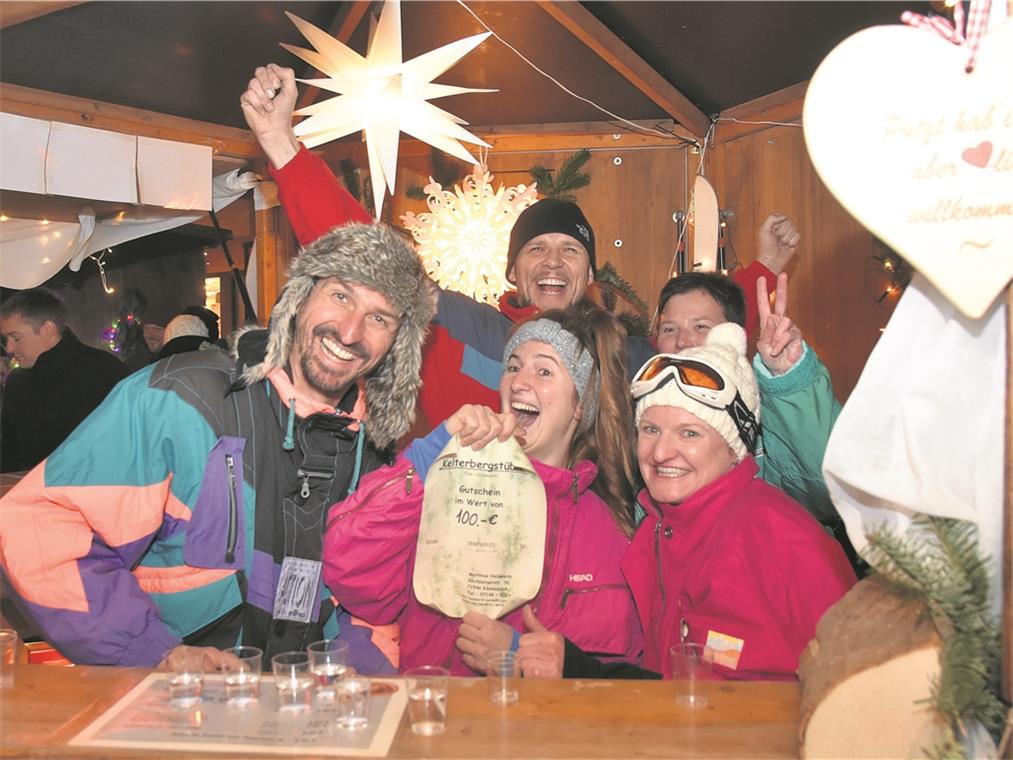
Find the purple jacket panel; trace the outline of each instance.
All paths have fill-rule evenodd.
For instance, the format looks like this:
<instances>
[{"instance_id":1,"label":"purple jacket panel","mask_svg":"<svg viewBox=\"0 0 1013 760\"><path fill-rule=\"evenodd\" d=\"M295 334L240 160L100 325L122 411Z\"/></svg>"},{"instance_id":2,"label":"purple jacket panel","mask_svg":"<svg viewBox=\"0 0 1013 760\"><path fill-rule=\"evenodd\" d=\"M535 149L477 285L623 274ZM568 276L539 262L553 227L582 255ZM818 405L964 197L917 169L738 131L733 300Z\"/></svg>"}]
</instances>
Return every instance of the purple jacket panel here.
<instances>
[{"instance_id":1,"label":"purple jacket panel","mask_svg":"<svg viewBox=\"0 0 1013 760\"><path fill-rule=\"evenodd\" d=\"M243 493L243 455L246 439L232 436L222 436L209 453L200 489L188 524L183 556L185 563L191 567L241 569L245 563L245 513Z\"/></svg>"}]
</instances>

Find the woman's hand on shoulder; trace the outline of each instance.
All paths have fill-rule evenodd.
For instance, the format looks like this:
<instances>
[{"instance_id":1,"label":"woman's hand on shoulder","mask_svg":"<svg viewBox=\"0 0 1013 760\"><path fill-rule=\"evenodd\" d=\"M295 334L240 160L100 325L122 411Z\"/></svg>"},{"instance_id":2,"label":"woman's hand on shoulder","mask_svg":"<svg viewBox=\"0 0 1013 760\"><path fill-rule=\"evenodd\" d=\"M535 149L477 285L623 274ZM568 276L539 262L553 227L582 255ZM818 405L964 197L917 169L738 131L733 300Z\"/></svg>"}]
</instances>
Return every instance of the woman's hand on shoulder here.
<instances>
[{"instance_id":1,"label":"woman's hand on shoulder","mask_svg":"<svg viewBox=\"0 0 1013 760\"><path fill-rule=\"evenodd\" d=\"M462 445L469 446L475 450L480 450L493 440L505 441L519 431L516 416L511 412L499 413L484 405L464 405L445 422L447 433L458 436Z\"/></svg>"}]
</instances>

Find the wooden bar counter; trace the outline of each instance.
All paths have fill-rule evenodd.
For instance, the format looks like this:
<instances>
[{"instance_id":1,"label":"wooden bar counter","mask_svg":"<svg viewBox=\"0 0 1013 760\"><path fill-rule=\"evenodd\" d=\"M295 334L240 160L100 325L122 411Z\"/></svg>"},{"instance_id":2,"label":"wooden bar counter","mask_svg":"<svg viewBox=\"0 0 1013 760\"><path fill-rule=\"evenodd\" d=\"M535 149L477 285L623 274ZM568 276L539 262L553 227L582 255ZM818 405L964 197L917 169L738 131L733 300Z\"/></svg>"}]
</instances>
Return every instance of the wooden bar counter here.
<instances>
[{"instance_id":1,"label":"wooden bar counter","mask_svg":"<svg viewBox=\"0 0 1013 760\"><path fill-rule=\"evenodd\" d=\"M713 683L708 706L694 711L675 705L672 683L650 681L522 680L519 703L506 708L492 705L482 679L451 679L446 732L436 737L413 736L404 715L388 756L394 758L466 758L470 757L533 758L678 757L713 758L797 757L798 685L793 683ZM67 746L67 742L144 678L148 670L106 667L25 665L17 666L14 687L0 690L0 757L112 758L197 757L220 758L250 755L237 745L235 754L214 752L156 752Z\"/></svg>"}]
</instances>

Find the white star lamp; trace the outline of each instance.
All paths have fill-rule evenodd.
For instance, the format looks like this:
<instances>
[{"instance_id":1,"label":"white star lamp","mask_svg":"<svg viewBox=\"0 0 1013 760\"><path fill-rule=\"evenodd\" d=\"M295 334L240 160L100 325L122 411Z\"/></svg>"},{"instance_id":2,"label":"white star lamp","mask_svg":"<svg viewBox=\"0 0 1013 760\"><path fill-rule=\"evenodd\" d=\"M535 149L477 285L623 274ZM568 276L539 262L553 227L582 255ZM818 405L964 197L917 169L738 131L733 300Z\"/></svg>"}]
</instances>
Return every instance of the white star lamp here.
<instances>
[{"instance_id":1,"label":"white star lamp","mask_svg":"<svg viewBox=\"0 0 1013 760\"><path fill-rule=\"evenodd\" d=\"M472 164L478 163L459 141L489 148L487 143L462 128L463 120L426 102L431 99L464 93L497 91L436 84L431 81L447 70L488 37L489 33L478 34L446 45L407 61L402 61L400 0L387 0L364 58L324 31L290 13L285 13L316 50L309 50L285 44L281 45L326 75L326 79L298 80L339 95L298 110L295 115L310 116L295 126L295 133L307 147L313 147L361 130L365 138L376 214L379 219L385 192L394 190L400 131Z\"/></svg>"}]
</instances>

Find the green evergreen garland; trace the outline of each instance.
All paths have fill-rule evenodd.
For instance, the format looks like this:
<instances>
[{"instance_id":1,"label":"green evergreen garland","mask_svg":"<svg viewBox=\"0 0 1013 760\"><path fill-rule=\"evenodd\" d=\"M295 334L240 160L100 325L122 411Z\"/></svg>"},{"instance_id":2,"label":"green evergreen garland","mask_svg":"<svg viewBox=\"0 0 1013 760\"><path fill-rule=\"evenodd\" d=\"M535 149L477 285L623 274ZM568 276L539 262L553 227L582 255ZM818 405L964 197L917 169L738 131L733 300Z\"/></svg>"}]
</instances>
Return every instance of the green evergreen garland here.
<instances>
[{"instance_id":1,"label":"green evergreen garland","mask_svg":"<svg viewBox=\"0 0 1013 760\"><path fill-rule=\"evenodd\" d=\"M987 562L979 553L976 526L966 521L916 514L908 533L899 537L883 529L870 535L866 557L874 569L901 595L919 600L925 604L943 642L940 660L940 676L932 682L932 705L947 721L950 735L943 744L927 750L932 758L964 758L965 753L954 729L966 736L969 724L977 720L998 742L1008 707L1000 700L1001 632L991 613L989 601L990 580Z\"/></svg>"},{"instance_id":2,"label":"green evergreen garland","mask_svg":"<svg viewBox=\"0 0 1013 760\"><path fill-rule=\"evenodd\" d=\"M595 273L595 280L598 285L603 307L614 315L619 295L636 308L636 313L626 312L621 313L617 318L624 326L629 335L646 336L650 326L650 322L647 316L648 305L636 292L634 288L627 281L621 277L611 263L607 262Z\"/></svg>"},{"instance_id":3,"label":"green evergreen garland","mask_svg":"<svg viewBox=\"0 0 1013 760\"><path fill-rule=\"evenodd\" d=\"M531 168L529 172L537 184L539 195L548 198L573 201L575 197L570 191L587 186L590 182L590 174L579 171L589 159L591 155L589 150L585 148L568 157L553 178L552 171L545 167L538 165Z\"/></svg>"}]
</instances>

